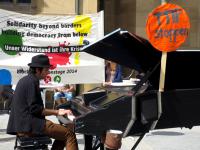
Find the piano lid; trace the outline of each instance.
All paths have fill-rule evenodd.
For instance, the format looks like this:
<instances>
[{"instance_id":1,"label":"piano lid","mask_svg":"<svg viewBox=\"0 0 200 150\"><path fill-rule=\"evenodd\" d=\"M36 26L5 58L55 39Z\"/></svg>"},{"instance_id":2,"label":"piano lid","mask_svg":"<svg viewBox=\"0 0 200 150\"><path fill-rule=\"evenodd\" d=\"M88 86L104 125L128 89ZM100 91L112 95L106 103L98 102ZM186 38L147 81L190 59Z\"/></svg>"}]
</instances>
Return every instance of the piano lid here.
<instances>
[{"instance_id":1,"label":"piano lid","mask_svg":"<svg viewBox=\"0 0 200 150\"><path fill-rule=\"evenodd\" d=\"M165 76L165 84L164 89L165 91L179 89L192 89L199 88L200 86L200 73L198 70L200 67L200 51L198 50L180 50L176 51L167 53L166 73ZM158 89L159 79L160 70L158 68L157 70L153 72L153 73L148 80L149 80L155 89Z\"/></svg>"},{"instance_id":2,"label":"piano lid","mask_svg":"<svg viewBox=\"0 0 200 150\"><path fill-rule=\"evenodd\" d=\"M90 45L87 46L82 50L88 53L99 57L108 60L115 62L119 64L136 70L140 72L146 72L152 68L157 64L160 62L161 54L161 52L160 52L153 47L148 41L134 34L132 34L119 28L119 29L116 30L107 35L102 39Z\"/></svg>"},{"instance_id":3,"label":"piano lid","mask_svg":"<svg viewBox=\"0 0 200 150\"><path fill-rule=\"evenodd\" d=\"M200 51L198 50L178 50L180 51L172 52L168 53L167 58L166 70L165 85L165 90L178 89L186 89L190 88L191 89L196 88L200 88L200 73L198 70L200 67Z\"/></svg>"}]
</instances>

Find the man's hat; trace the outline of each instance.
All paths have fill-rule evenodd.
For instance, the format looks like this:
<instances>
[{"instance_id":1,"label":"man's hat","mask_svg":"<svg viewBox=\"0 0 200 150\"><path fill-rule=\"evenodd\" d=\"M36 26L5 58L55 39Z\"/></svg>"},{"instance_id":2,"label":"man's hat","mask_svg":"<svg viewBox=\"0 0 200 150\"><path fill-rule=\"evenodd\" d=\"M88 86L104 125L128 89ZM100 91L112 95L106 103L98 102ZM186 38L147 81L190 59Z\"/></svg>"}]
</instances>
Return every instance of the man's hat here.
<instances>
[{"instance_id":1,"label":"man's hat","mask_svg":"<svg viewBox=\"0 0 200 150\"><path fill-rule=\"evenodd\" d=\"M31 63L28 64L28 66L33 67L39 67L44 68L53 66L50 64L48 56L41 54L39 55L33 56L32 59Z\"/></svg>"}]
</instances>

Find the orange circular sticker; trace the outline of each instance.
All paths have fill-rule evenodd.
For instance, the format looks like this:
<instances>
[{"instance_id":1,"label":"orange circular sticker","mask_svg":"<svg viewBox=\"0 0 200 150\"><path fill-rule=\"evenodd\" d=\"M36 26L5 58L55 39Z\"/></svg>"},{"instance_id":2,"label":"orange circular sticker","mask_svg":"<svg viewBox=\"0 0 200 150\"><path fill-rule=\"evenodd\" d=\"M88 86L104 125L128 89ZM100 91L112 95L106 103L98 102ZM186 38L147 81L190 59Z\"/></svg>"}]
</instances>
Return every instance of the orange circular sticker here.
<instances>
[{"instance_id":1,"label":"orange circular sticker","mask_svg":"<svg viewBox=\"0 0 200 150\"><path fill-rule=\"evenodd\" d=\"M146 32L151 44L157 49L161 51L167 52L174 51L182 44L183 44L188 36L190 25L189 17L188 16L184 9L179 6L174 4L167 3L163 5L161 5L155 9L149 14L148 19L146 25Z\"/></svg>"}]
</instances>

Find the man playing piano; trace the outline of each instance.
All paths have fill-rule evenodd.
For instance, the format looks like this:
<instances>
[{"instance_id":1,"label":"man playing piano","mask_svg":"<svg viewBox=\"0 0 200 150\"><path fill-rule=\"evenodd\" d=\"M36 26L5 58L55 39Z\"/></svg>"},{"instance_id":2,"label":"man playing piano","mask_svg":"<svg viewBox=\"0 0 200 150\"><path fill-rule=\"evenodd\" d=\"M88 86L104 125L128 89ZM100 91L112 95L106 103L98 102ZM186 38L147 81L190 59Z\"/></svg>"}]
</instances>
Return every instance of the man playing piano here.
<instances>
[{"instance_id":1,"label":"man playing piano","mask_svg":"<svg viewBox=\"0 0 200 150\"><path fill-rule=\"evenodd\" d=\"M30 66L28 75L19 80L15 90L11 107L11 111L7 128L7 134L13 134L19 136L27 136L42 135L46 135L55 140L52 146L52 149L63 150L65 146L67 150L78 150L78 146L75 134L69 125L65 127L59 124L56 124L50 121L45 119L45 116L52 115L70 115L73 113L69 110L62 109L56 110L48 109L44 108L43 102L40 91L39 86L39 80L45 78L49 73L49 69L51 66L49 62L49 58L45 55L41 55L32 56L32 62L28 64Z\"/></svg>"}]
</instances>

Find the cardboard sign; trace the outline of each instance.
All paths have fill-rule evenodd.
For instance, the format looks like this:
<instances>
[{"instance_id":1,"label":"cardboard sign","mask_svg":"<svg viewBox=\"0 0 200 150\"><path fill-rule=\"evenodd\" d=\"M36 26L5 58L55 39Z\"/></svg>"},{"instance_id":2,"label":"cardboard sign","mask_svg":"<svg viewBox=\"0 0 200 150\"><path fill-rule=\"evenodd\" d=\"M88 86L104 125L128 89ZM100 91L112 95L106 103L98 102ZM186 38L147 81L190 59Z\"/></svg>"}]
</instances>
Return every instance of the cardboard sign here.
<instances>
[{"instance_id":1,"label":"cardboard sign","mask_svg":"<svg viewBox=\"0 0 200 150\"><path fill-rule=\"evenodd\" d=\"M177 5L173 4L165 3L167 4L161 5L155 9L149 14L148 19L146 25L146 32L149 39L152 45L157 49L161 51L167 52L174 51L182 45L185 41L188 36L189 31L190 27L190 23L189 18L187 14L184 9Z\"/></svg>"}]
</instances>

